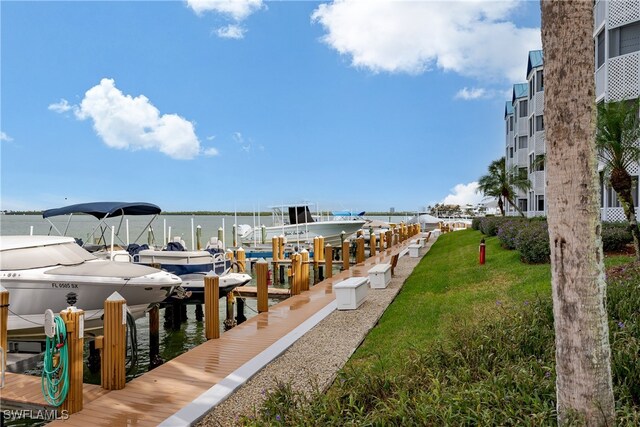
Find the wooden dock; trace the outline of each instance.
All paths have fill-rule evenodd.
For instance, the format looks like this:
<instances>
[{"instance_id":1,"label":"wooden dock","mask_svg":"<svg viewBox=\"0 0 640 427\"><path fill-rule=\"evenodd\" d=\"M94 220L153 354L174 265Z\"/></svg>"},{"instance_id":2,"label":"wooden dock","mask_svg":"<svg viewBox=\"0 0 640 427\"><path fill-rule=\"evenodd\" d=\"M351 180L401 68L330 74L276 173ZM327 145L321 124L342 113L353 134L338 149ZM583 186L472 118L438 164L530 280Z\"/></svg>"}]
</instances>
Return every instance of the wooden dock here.
<instances>
[{"instance_id":1,"label":"wooden dock","mask_svg":"<svg viewBox=\"0 0 640 427\"><path fill-rule=\"evenodd\" d=\"M221 335L219 339L210 340L127 383L124 389L107 392L96 386L85 385L84 406L80 412L71 415L69 419L54 421L51 425L83 426L89 425L112 426L128 425L147 426L157 425L173 415L251 360L333 302L335 298L332 285L349 277L366 277L369 269L376 264L390 262L392 256L403 252L411 242L407 240L353 267L319 283L301 294L289 298L269 308L268 312L261 313ZM16 386L9 382L1 395L4 400L7 389L11 389L12 400L22 395L24 400L41 400L39 378L35 377L36 384Z\"/></svg>"},{"instance_id":2,"label":"wooden dock","mask_svg":"<svg viewBox=\"0 0 640 427\"><path fill-rule=\"evenodd\" d=\"M290 289L286 288L282 288L268 287L268 298L279 299L286 299L290 297ZM242 297L257 297L257 286L245 286L247 285L235 288L233 292L238 295Z\"/></svg>"}]
</instances>

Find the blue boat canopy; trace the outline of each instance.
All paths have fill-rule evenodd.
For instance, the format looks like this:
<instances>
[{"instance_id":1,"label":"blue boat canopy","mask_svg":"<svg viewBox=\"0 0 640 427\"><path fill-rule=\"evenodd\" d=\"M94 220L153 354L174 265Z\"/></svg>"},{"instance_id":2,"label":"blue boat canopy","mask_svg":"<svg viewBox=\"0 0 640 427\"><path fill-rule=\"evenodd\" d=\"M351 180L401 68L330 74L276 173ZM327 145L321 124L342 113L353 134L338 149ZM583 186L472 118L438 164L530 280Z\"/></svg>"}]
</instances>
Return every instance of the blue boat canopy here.
<instances>
[{"instance_id":1,"label":"blue boat canopy","mask_svg":"<svg viewBox=\"0 0 640 427\"><path fill-rule=\"evenodd\" d=\"M365 211L360 212L344 211L332 211L332 215L334 216L347 217L359 217L365 215Z\"/></svg>"},{"instance_id":2,"label":"blue boat canopy","mask_svg":"<svg viewBox=\"0 0 640 427\"><path fill-rule=\"evenodd\" d=\"M92 202L90 203L77 204L59 208L47 210L43 212L43 218L47 218L61 215L82 213L92 215L98 219L102 219L106 217L113 217L123 215L151 215L158 214L162 211L158 206L150 203L138 202Z\"/></svg>"}]
</instances>

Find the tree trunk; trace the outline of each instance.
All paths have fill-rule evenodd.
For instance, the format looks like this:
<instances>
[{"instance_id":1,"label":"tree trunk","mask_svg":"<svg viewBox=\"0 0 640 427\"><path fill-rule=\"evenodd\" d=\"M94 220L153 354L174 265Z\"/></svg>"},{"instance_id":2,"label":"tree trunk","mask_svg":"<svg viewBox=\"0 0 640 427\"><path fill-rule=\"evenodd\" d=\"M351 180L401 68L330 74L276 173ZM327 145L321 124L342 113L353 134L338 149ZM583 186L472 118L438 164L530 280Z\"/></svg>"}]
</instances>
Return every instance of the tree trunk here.
<instances>
[{"instance_id":1,"label":"tree trunk","mask_svg":"<svg viewBox=\"0 0 640 427\"><path fill-rule=\"evenodd\" d=\"M612 187L616 192L623 208L624 213L627 219L632 236L637 260L640 261L640 231L636 217L632 193L632 179L628 172L625 170L614 169L611 174L610 183Z\"/></svg>"},{"instance_id":2,"label":"tree trunk","mask_svg":"<svg viewBox=\"0 0 640 427\"><path fill-rule=\"evenodd\" d=\"M610 362L610 352L605 304L605 283L599 210L598 181L595 142L595 115L592 2L576 0L541 1L545 83L545 118L547 153L547 181L548 219L551 250L553 303L556 339L556 383L558 418L560 426L576 421L595 426L614 425L614 406Z\"/></svg>"},{"instance_id":3,"label":"tree trunk","mask_svg":"<svg viewBox=\"0 0 640 427\"><path fill-rule=\"evenodd\" d=\"M511 198L507 196L504 196L508 203L509 203L524 219L525 215L523 212Z\"/></svg>"},{"instance_id":4,"label":"tree trunk","mask_svg":"<svg viewBox=\"0 0 640 427\"><path fill-rule=\"evenodd\" d=\"M498 206L502 216L504 217L505 216L504 205L501 197L498 197Z\"/></svg>"}]
</instances>

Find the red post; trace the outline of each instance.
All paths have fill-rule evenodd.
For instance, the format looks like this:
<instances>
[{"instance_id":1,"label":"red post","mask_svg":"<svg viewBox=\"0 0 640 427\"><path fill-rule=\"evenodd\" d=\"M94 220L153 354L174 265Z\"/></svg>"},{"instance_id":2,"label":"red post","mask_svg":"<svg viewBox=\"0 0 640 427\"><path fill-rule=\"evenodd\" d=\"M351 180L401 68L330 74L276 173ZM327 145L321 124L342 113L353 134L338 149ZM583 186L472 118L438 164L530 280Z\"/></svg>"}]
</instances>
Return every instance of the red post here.
<instances>
[{"instance_id":1,"label":"red post","mask_svg":"<svg viewBox=\"0 0 640 427\"><path fill-rule=\"evenodd\" d=\"M480 265L484 265L485 264L486 254L486 250L484 237L481 241L479 251L480 255L479 256L479 261Z\"/></svg>"}]
</instances>

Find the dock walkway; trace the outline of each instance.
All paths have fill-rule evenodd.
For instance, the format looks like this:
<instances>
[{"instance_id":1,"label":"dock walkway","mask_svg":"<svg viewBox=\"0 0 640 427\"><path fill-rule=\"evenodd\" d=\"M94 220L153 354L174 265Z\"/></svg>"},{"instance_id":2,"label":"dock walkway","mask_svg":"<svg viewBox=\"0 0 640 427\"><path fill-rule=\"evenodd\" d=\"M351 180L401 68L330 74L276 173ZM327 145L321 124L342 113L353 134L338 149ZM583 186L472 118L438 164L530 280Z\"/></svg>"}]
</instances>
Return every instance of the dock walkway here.
<instances>
[{"instance_id":1,"label":"dock walkway","mask_svg":"<svg viewBox=\"0 0 640 427\"><path fill-rule=\"evenodd\" d=\"M336 300L331 285L349 277L364 277L373 265L389 261L393 255L405 252L410 242L408 240L372 258L314 286L309 290L270 307L268 312L261 313L221 335L219 339L210 340L127 383L124 389L97 395L92 399L85 398L83 410L66 419L53 422L51 426L63 424L69 426L100 425L104 426L127 425L150 426L159 424L166 420L172 425L178 413L218 385L218 390L228 394L219 397L219 401L225 400L237 386L228 386L230 380L238 382L233 378L239 370L255 363L256 357L287 336L306 322L324 312L324 316L333 311ZM287 348L285 346L279 353L270 355L270 361ZM210 407L197 409L204 414ZM262 366L254 366L259 370Z\"/></svg>"}]
</instances>

